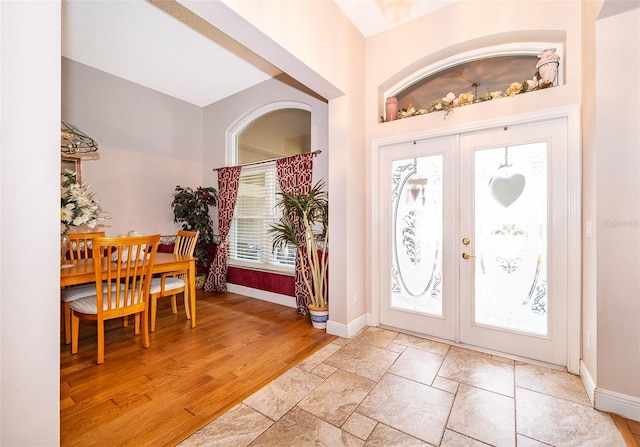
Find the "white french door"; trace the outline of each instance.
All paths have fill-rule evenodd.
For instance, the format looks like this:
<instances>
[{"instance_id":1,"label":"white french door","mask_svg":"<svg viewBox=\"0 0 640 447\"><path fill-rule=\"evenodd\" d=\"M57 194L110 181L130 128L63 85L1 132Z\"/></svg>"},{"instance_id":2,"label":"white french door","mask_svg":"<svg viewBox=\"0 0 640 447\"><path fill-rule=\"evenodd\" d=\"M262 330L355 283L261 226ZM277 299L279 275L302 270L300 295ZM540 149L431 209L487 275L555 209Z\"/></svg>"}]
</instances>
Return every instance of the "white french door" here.
<instances>
[{"instance_id":1,"label":"white french door","mask_svg":"<svg viewBox=\"0 0 640 447\"><path fill-rule=\"evenodd\" d=\"M540 122L382 146L380 154L381 214L381 272L380 324L479 347L560 365L566 365L567 352L568 200L568 161L566 119L552 119Z\"/></svg>"}]
</instances>

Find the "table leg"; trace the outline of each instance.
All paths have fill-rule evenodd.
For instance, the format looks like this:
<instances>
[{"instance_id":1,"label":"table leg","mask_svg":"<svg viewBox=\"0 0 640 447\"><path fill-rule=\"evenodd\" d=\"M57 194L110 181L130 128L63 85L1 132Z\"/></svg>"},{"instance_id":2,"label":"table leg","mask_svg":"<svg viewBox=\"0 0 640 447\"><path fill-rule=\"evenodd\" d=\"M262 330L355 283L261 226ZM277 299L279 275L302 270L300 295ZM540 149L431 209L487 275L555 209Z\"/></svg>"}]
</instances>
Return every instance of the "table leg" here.
<instances>
[{"instance_id":1,"label":"table leg","mask_svg":"<svg viewBox=\"0 0 640 447\"><path fill-rule=\"evenodd\" d=\"M191 313L191 324L192 328L196 328L196 294L195 283L196 269L195 260L190 262L188 271L189 295L189 302Z\"/></svg>"}]
</instances>

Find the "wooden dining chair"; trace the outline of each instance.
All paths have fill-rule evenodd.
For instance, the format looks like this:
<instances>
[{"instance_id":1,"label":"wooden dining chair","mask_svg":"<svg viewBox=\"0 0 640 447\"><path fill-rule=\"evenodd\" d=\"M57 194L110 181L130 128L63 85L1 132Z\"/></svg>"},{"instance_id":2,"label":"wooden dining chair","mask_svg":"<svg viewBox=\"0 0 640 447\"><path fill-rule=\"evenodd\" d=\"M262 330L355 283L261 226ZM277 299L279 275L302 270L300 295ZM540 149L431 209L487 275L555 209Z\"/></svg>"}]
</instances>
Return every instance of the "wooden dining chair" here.
<instances>
[{"instance_id":1,"label":"wooden dining chair","mask_svg":"<svg viewBox=\"0 0 640 447\"><path fill-rule=\"evenodd\" d=\"M105 231L99 231L97 232L75 233L66 233L69 239L70 245L68 256L70 260L93 258L93 252L92 241L94 237L105 237Z\"/></svg>"},{"instance_id":2,"label":"wooden dining chair","mask_svg":"<svg viewBox=\"0 0 640 447\"><path fill-rule=\"evenodd\" d=\"M151 332L155 332L157 308L157 300L160 298L171 296L172 314L177 314L176 294L183 293L184 299L184 305L187 319L191 319L189 301L196 298L188 296L187 274L186 270L181 270L164 273L159 277L153 278L151 283L150 304ZM180 230L177 234L173 253L180 255L193 256L199 234L199 230L195 232Z\"/></svg>"},{"instance_id":3,"label":"wooden dining chair","mask_svg":"<svg viewBox=\"0 0 640 447\"><path fill-rule=\"evenodd\" d=\"M134 316L134 332L137 336L140 332L140 323L142 322L143 347L149 347L149 329L148 302L153 267L160 238L159 234L147 236L121 237L98 237L93 240L94 251L107 250L114 254L113 258L94 256L95 282L95 294L70 302L71 318L71 354L77 354L80 319L96 321L98 350L97 363L104 363L104 322L111 319Z\"/></svg>"},{"instance_id":4,"label":"wooden dining chair","mask_svg":"<svg viewBox=\"0 0 640 447\"><path fill-rule=\"evenodd\" d=\"M95 295L96 291L94 283L86 285L81 285L68 287L61 290L61 300L63 304L63 312L65 341L66 345L71 343L70 318L70 312L69 303L74 300L88 296ZM72 260L93 258L94 251L93 246L93 237L105 237L105 231L96 231L98 232L74 233L68 233L70 245L68 256Z\"/></svg>"}]
</instances>

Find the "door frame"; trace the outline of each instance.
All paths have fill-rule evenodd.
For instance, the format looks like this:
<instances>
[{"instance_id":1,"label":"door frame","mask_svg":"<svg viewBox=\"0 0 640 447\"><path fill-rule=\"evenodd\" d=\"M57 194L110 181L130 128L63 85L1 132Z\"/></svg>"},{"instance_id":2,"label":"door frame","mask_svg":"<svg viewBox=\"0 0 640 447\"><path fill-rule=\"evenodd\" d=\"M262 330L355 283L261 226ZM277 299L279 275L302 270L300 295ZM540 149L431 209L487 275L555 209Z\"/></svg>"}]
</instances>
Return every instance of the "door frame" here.
<instances>
[{"instance_id":1,"label":"door frame","mask_svg":"<svg viewBox=\"0 0 640 447\"><path fill-rule=\"evenodd\" d=\"M456 137L460 135L490 129L497 129L507 126L515 126L556 119L565 119L567 128L567 156L568 170L567 174L568 190L567 229L568 239L567 292L567 350L566 368L570 373L579 374L581 346L581 275L582 257L581 234L581 199L582 195L581 168L581 140L579 106L573 105L495 119L486 120L434 130L372 140L372 146L370 170L371 186L370 205L372 212L372 218L368 220L370 227L368 244L371 249L371 273L368 278L368 287L371 298L371 313L369 321L372 326L379 326L382 299L379 281L383 274L383 266L384 262L381 258L381 225L379 221L378 204L382 193L380 182L376 181L380 174L381 153L385 146L417 140L447 137Z\"/></svg>"}]
</instances>

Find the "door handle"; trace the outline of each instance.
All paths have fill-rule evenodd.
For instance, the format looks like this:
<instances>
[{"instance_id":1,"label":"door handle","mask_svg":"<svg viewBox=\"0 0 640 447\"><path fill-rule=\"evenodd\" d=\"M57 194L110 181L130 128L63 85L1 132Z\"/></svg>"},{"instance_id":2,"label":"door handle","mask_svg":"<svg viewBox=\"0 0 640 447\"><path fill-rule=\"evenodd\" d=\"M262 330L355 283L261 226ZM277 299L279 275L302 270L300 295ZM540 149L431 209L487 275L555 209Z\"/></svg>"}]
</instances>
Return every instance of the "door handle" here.
<instances>
[{"instance_id":1,"label":"door handle","mask_svg":"<svg viewBox=\"0 0 640 447\"><path fill-rule=\"evenodd\" d=\"M462 254L462 258L466 260L468 260L472 258L476 258L476 256L468 253L467 252L463 252Z\"/></svg>"}]
</instances>

